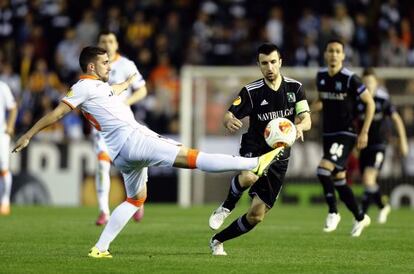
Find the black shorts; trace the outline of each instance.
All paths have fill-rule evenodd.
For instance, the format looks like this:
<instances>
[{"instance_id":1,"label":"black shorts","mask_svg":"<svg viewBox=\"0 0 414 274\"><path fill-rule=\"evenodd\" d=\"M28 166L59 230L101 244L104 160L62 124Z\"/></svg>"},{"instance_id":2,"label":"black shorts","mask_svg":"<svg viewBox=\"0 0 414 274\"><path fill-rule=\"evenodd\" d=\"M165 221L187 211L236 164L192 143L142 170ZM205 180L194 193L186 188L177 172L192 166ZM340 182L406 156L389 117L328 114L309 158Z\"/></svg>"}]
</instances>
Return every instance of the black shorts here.
<instances>
[{"instance_id":1,"label":"black shorts","mask_svg":"<svg viewBox=\"0 0 414 274\"><path fill-rule=\"evenodd\" d=\"M249 194L253 199L256 194L269 208L272 208L280 192L288 166L290 151L290 149L286 149L280 158L281 160L274 162L269 168L266 176L261 177L250 187ZM248 136L243 136L242 139L240 151L240 155L244 157L256 157L261 155L271 150L267 145L247 137Z\"/></svg>"},{"instance_id":2,"label":"black shorts","mask_svg":"<svg viewBox=\"0 0 414 274\"><path fill-rule=\"evenodd\" d=\"M385 145L372 145L374 146L369 146L362 150L361 150L359 158L359 165L361 173L368 167L374 168L380 171L382 167L384 162L385 154Z\"/></svg>"},{"instance_id":3,"label":"black shorts","mask_svg":"<svg viewBox=\"0 0 414 274\"><path fill-rule=\"evenodd\" d=\"M342 171L346 169L346 164L348 157L354 146L356 142L356 135L340 134L333 135L327 135L329 136L323 135L323 159L327 160L334 163L337 171Z\"/></svg>"}]
</instances>

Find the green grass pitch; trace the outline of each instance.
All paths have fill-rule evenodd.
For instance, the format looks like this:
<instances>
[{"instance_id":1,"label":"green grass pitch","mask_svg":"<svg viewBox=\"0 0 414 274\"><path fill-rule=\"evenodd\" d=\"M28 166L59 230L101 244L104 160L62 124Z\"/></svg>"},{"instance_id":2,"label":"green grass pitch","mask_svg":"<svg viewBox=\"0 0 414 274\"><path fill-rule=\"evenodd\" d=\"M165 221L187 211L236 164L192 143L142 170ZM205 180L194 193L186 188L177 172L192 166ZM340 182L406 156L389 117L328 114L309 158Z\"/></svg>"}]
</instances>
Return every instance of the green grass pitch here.
<instances>
[{"instance_id":1,"label":"green grass pitch","mask_svg":"<svg viewBox=\"0 0 414 274\"><path fill-rule=\"evenodd\" d=\"M0 273L192 273L368 273L414 273L414 212L408 208L392 211L388 223L382 226L375 222L378 211L374 209L370 211L373 222L363 233L360 238L350 238L352 222L351 214L341 205L342 220L337 231L327 235L321 231L326 214L326 208L321 206L290 206L278 204L268 215L263 223L246 235L225 243L225 250L230 254L226 257L212 257L208 248L208 242L213 232L207 226L208 217L216 205L204 206L182 209L174 205L147 204L144 220L140 224L130 221L112 245L113 260L98 260L87 257L88 250L96 241L102 229L93 225L98 210L91 208L21 207L13 207L11 216L0 217ZM225 226L245 211L247 206L241 205L226 221Z\"/></svg>"}]
</instances>

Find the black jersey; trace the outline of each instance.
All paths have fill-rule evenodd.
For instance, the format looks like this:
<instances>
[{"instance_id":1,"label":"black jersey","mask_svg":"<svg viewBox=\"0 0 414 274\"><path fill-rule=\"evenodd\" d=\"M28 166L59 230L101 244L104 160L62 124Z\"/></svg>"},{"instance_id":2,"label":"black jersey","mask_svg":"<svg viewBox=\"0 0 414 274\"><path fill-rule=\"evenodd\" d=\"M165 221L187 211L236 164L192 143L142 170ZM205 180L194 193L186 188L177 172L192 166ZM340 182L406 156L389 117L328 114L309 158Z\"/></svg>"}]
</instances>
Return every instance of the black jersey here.
<instances>
[{"instance_id":1,"label":"black jersey","mask_svg":"<svg viewBox=\"0 0 414 274\"><path fill-rule=\"evenodd\" d=\"M320 70L317 75L316 81L319 97L323 104L323 133L325 134L355 132L355 127L353 123L356 116L356 101L360 94L366 90L365 86L357 75L346 68L342 68L338 73L331 77L328 73L328 69L326 68Z\"/></svg>"},{"instance_id":2,"label":"black jersey","mask_svg":"<svg viewBox=\"0 0 414 274\"><path fill-rule=\"evenodd\" d=\"M294 122L295 115L298 115L295 109L296 103L306 99L302 84L296 80L282 76L282 81L278 90L276 91L272 89L265 83L264 79L260 79L249 84L242 88L238 96L228 110L233 113L236 118L241 119L249 115L249 128L247 133L248 137L257 142L263 147L267 146L264 139L264 131L266 126L269 121L275 118L286 118Z\"/></svg>"},{"instance_id":3,"label":"black jersey","mask_svg":"<svg viewBox=\"0 0 414 274\"><path fill-rule=\"evenodd\" d=\"M390 116L396 111L395 107L391 104L388 93L384 89L379 88L376 92L374 97L375 105L375 114L369 130L368 137L368 146L377 145L382 145L386 144L386 134L385 129L387 124L385 119ZM359 125L363 123L365 116L365 105L359 100L357 105Z\"/></svg>"}]
</instances>

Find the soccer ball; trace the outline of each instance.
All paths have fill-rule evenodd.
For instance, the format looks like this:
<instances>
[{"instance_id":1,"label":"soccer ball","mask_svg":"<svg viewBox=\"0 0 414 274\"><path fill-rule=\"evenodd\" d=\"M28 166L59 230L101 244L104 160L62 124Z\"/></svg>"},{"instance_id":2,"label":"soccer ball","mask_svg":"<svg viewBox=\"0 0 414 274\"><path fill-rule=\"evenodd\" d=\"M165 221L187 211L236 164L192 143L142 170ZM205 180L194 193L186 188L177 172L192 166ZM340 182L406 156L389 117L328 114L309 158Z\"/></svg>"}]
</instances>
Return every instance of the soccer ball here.
<instances>
[{"instance_id":1,"label":"soccer ball","mask_svg":"<svg viewBox=\"0 0 414 274\"><path fill-rule=\"evenodd\" d=\"M285 118L275 118L268 123L265 129L264 133L264 137L266 142L270 147L275 148L282 146L288 147L292 146L296 139L296 128L294 124L289 120Z\"/></svg>"}]
</instances>

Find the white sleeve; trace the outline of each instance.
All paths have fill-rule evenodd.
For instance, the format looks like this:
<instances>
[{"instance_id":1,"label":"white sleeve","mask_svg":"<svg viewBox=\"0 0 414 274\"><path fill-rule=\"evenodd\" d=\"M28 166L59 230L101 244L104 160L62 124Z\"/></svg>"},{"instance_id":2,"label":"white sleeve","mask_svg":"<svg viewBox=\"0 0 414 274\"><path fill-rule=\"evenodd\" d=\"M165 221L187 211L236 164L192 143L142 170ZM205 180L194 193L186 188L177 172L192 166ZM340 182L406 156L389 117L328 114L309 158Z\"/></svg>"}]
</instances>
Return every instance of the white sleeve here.
<instances>
[{"instance_id":1,"label":"white sleeve","mask_svg":"<svg viewBox=\"0 0 414 274\"><path fill-rule=\"evenodd\" d=\"M7 109L11 109L15 107L16 105L16 103L12 93L8 85L4 83L0 83L0 87L4 96L5 101L5 105Z\"/></svg>"},{"instance_id":2,"label":"white sleeve","mask_svg":"<svg viewBox=\"0 0 414 274\"><path fill-rule=\"evenodd\" d=\"M70 90L66 93L65 97L63 97L61 101L69 106L73 109L75 108L84 102L88 99L89 95L88 89L84 87L80 88L81 87L74 85L76 86L72 86Z\"/></svg>"},{"instance_id":3,"label":"white sleeve","mask_svg":"<svg viewBox=\"0 0 414 274\"><path fill-rule=\"evenodd\" d=\"M129 67L128 71L130 71L130 75L127 76L129 76L134 73L138 74L135 80L132 84L132 89L135 90L136 90L144 86L145 85L145 81L143 77L138 70L134 62L130 61L129 63Z\"/></svg>"}]
</instances>

